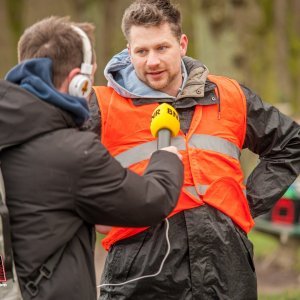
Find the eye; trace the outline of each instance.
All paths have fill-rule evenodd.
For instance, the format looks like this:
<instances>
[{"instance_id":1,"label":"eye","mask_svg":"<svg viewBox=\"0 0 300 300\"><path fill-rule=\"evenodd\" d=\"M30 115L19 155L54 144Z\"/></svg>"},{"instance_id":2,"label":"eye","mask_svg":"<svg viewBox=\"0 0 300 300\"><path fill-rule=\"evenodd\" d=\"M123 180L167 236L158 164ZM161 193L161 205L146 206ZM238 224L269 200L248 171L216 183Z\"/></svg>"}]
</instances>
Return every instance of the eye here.
<instances>
[{"instance_id":1,"label":"eye","mask_svg":"<svg viewBox=\"0 0 300 300\"><path fill-rule=\"evenodd\" d=\"M145 56L146 54L146 50L144 49L139 49L135 51L136 54L140 56Z\"/></svg>"},{"instance_id":2,"label":"eye","mask_svg":"<svg viewBox=\"0 0 300 300\"><path fill-rule=\"evenodd\" d=\"M158 47L158 51L163 52L167 49L167 46L163 45L163 46Z\"/></svg>"}]
</instances>

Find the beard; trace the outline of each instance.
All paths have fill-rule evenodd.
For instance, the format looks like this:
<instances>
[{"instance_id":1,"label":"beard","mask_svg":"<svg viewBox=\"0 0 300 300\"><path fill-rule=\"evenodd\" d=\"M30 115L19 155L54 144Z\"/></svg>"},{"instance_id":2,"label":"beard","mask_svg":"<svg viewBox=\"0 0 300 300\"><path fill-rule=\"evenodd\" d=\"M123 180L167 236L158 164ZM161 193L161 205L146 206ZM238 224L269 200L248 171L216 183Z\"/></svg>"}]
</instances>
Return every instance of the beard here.
<instances>
[{"instance_id":1,"label":"beard","mask_svg":"<svg viewBox=\"0 0 300 300\"><path fill-rule=\"evenodd\" d=\"M162 80L157 81L153 80L148 80L147 79L146 84L149 86L153 89L156 90L161 91L165 89L169 86L169 81L168 79L164 79Z\"/></svg>"},{"instance_id":2,"label":"beard","mask_svg":"<svg viewBox=\"0 0 300 300\"><path fill-rule=\"evenodd\" d=\"M168 91L174 89L173 85L177 82L176 81L178 74L173 74L173 75L167 72L164 72L161 76L156 79L152 78L151 76L147 75L143 78L145 78L144 82L150 87L155 90L156 90L167 93Z\"/></svg>"}]
</instances>

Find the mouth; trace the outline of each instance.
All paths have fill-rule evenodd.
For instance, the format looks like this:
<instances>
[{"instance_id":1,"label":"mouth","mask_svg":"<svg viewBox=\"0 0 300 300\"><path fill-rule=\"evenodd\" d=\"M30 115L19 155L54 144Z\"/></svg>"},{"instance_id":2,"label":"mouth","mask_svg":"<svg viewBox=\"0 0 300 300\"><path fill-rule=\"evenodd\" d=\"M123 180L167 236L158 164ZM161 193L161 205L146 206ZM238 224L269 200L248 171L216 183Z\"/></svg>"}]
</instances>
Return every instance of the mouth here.
<instances>
[{"instance_id":1,"label":"mouth","mask_svg":"<svg viewBox=\"0 0 300 300\"><path fill-rule=\"evenodd\" d=\"M163 75L164 71L154 71L153 72L149 72L145 73L148 74L146 75L154 79L158 79Z\"/></svg>"}]
</instances>

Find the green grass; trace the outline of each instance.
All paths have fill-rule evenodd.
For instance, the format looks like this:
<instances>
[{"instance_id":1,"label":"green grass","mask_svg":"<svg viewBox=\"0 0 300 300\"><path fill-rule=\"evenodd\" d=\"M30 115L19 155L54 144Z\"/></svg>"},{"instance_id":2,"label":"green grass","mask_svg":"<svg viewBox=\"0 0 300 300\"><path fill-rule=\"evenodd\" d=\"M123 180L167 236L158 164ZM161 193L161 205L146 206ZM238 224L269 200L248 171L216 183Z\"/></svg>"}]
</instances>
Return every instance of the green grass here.
<instances>
[{"instance_id":1,"label":"green grass","mask_svg":"<svg viewBox=\"0 0 300 300\"><path fill-rule=\"evenodd\" d=\"M262 233L255 230L253 230L249 233L248 237L252 242L254 245L254 254L257 259L265 258L266 257L277 249L279 245L279 240L274 237L268 234Z\"/></svg>"},{"instance_id":2,"label":"green grass","mask_svg":"<svg viewBox=\"0 0 300 300\"><path fill-rule=\"evenodd\" d=\"M279 239L271 235L254 230L252 230L248 236L254 245L254 255L257 260L262 260L275 251L279 248ZM259 293L258 300L300 300L300 287L296 290L287 290L283 292L273 293ZM300 270L300 248L298 251L298 257L297 261L295 265L298 270Z\"/></svg>"},{"instance_id":3,"label":"green grass","mask_svg":"<svg viewBox=\"0 0 300 300\"><path fill-rule=\"evenodd\" d=\"M300 273L300 248L299 246L297 253L297 261L295 265L296 270Z\"/></svg>"},{"instance_id":4,"label":"green grass","mask_svg":"<svg viewBox=\"0 0 300 300\"><path fill-rule=\"evenodd\" d=\"M258 300L299 300L300 298L300 290L290 291L290 290L283 293L277 294L260 294L258 298Z\"/></svg>"}]
</instances>

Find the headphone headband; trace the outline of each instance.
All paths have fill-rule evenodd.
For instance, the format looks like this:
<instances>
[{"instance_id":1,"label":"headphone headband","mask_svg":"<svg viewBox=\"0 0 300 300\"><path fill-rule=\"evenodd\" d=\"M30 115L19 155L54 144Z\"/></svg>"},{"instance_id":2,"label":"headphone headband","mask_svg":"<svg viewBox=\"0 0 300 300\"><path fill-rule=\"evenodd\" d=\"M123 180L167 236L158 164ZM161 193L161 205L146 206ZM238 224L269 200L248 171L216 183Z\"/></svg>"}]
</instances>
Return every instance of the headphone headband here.
<instances>
[{"instance_id":1,"label":"headphone headband","mask_svg":"<svg viewBox=\"0 0 300 300\"><path fill-rule=\"evenodd\" d=\"M93 81L92 74L93 74L92 55L93 52L91 43L88 37L84 31L80 28L74 25L71 25L72 29L79 34L82 42L83 61L81 67L80 74L75 75L72 79L69 84L68 90L70 95L77 97L83 97L89 99L92 88Z\"/></svg>"},{"instance_id":2,"label":"headphone headband","mask_svg":"<svg viewBox=\"0 0 300 300\"><path fill-rule=\"evenodd\" d=\"M74 25L71 25L73 30L79 34L81 38L82 42L83 57L83 61L81 65L81 73L84 74L91 75L92 73L93 68L92 61L92 48L91 43L86 33L80 28Z\"/></svg>"}]
</instances>

